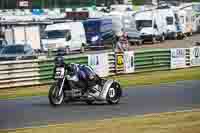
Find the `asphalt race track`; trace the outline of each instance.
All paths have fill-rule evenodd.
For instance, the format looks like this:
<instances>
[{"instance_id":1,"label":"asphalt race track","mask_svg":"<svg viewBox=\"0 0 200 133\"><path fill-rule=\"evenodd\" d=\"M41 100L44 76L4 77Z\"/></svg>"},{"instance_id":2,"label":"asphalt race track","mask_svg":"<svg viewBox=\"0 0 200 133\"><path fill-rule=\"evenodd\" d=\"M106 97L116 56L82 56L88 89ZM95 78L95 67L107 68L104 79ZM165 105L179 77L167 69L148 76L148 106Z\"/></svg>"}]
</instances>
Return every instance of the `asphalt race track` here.
<instances>
[{"instance_id":1,"label":"asphalt race track","mask_svg":"<svg viewBox=\"0 0 200 133\"><path fill-rule=\"evenodd\" d=\"M130 116L146 114L152 113L167 112L194 109L200 107L200 81L182 81L172 84L165 84L158 86L154 86L132 87L124 91L124 96L119 104L114 106L103 104L88 105L84 103L77 103L65 104L57 108L51 107L49 104L47 97L36 97L23 99L13 100L0 100L0 129L20 128L34 126L40 126L50 124L80 121L101 119L117 117Z\"/></svg>"}]
</instances>

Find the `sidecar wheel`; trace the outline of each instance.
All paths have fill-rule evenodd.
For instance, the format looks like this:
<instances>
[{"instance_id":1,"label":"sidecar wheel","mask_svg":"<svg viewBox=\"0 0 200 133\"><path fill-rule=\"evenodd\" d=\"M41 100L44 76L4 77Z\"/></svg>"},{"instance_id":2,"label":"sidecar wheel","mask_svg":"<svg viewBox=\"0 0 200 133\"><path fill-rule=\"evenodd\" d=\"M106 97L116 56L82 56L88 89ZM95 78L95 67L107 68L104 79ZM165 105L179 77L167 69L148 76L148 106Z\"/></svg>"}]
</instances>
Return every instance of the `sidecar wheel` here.
<instances>
[{"instance_id":1,"label":"sidecar wheel","mask_svg":"<svg viewBox=\"0 0 200 133\"><path fill-rule=\"evenodd\" d=\"M109 89L107 95L107 102L110 104L118 104L120 100L122 94L122 90L119 83L115 82L114 82Z\"/></svg>"}]
</instances>

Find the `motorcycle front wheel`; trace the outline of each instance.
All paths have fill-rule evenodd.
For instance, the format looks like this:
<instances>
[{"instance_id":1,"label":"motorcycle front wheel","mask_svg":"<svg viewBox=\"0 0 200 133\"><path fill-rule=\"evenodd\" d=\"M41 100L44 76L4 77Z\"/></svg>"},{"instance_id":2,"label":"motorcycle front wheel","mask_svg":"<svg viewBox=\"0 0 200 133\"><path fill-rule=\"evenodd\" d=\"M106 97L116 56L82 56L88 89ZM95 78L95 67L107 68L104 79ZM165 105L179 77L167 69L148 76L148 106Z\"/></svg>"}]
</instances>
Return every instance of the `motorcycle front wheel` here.
<instances>
[{"instance_id":1,"label":"motorcycle front wheel","mask_svg":"<svg viewBox=\"0 0 200 133\"><path fill-rule=\"evenodd\" d=\"M49 96L48 94L49 101L52 106L56 106L61 105L64 99L64 95L63 91L59 97L59 85L58 87L57 83L54 83L51 87L49 91Z\"/></svg>"}]
</instances>

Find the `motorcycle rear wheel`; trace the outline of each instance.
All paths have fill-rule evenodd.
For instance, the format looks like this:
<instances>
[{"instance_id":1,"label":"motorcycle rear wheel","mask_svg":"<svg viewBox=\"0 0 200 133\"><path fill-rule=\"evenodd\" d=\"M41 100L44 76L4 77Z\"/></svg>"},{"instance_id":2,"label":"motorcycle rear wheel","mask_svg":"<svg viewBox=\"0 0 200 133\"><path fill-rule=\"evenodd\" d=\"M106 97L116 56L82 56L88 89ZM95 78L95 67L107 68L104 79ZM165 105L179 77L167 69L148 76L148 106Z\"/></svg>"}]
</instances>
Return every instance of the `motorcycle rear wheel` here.
<instances>
[{"instance_id":1,"label":"motorcycle rear wheel","mask_svg":"<svg viewBox=\"0 0 200 133\"><path fill-rule=\"evenodd\" d=\"M49 91L49 96L48 94L49 101L52 106L56 106L61 105L64 99L64 95L63 91L59 97L58 95L58 91L59 89L57 84L55 82L51 87Z\"/></svg>"}]
</instances>

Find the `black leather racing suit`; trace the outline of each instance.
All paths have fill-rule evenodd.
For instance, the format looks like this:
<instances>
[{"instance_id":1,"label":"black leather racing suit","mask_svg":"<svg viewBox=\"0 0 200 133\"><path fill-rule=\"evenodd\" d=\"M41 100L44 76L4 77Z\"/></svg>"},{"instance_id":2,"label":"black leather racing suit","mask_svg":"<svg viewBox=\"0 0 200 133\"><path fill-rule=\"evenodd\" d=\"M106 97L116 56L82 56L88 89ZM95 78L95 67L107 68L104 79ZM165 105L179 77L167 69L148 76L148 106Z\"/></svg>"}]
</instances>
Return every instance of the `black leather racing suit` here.
<instances>
[{"instance_id":1,"label":"black leather racing suit","mask_svg":"<svg viewBox=\"0 0 200 133\"><path fill-rule=\"evenodd\" d=\"M91 90L91 88L93 88L96 84L100 83L100 78L98 76L90 66L77 64L72 64L73 66L73 68L75 72L74 74L76 74L79 79L79 80L83 81L86 85L86 86L83 91L85 92L89 90Z\"/></svg>"}]
</instances>

